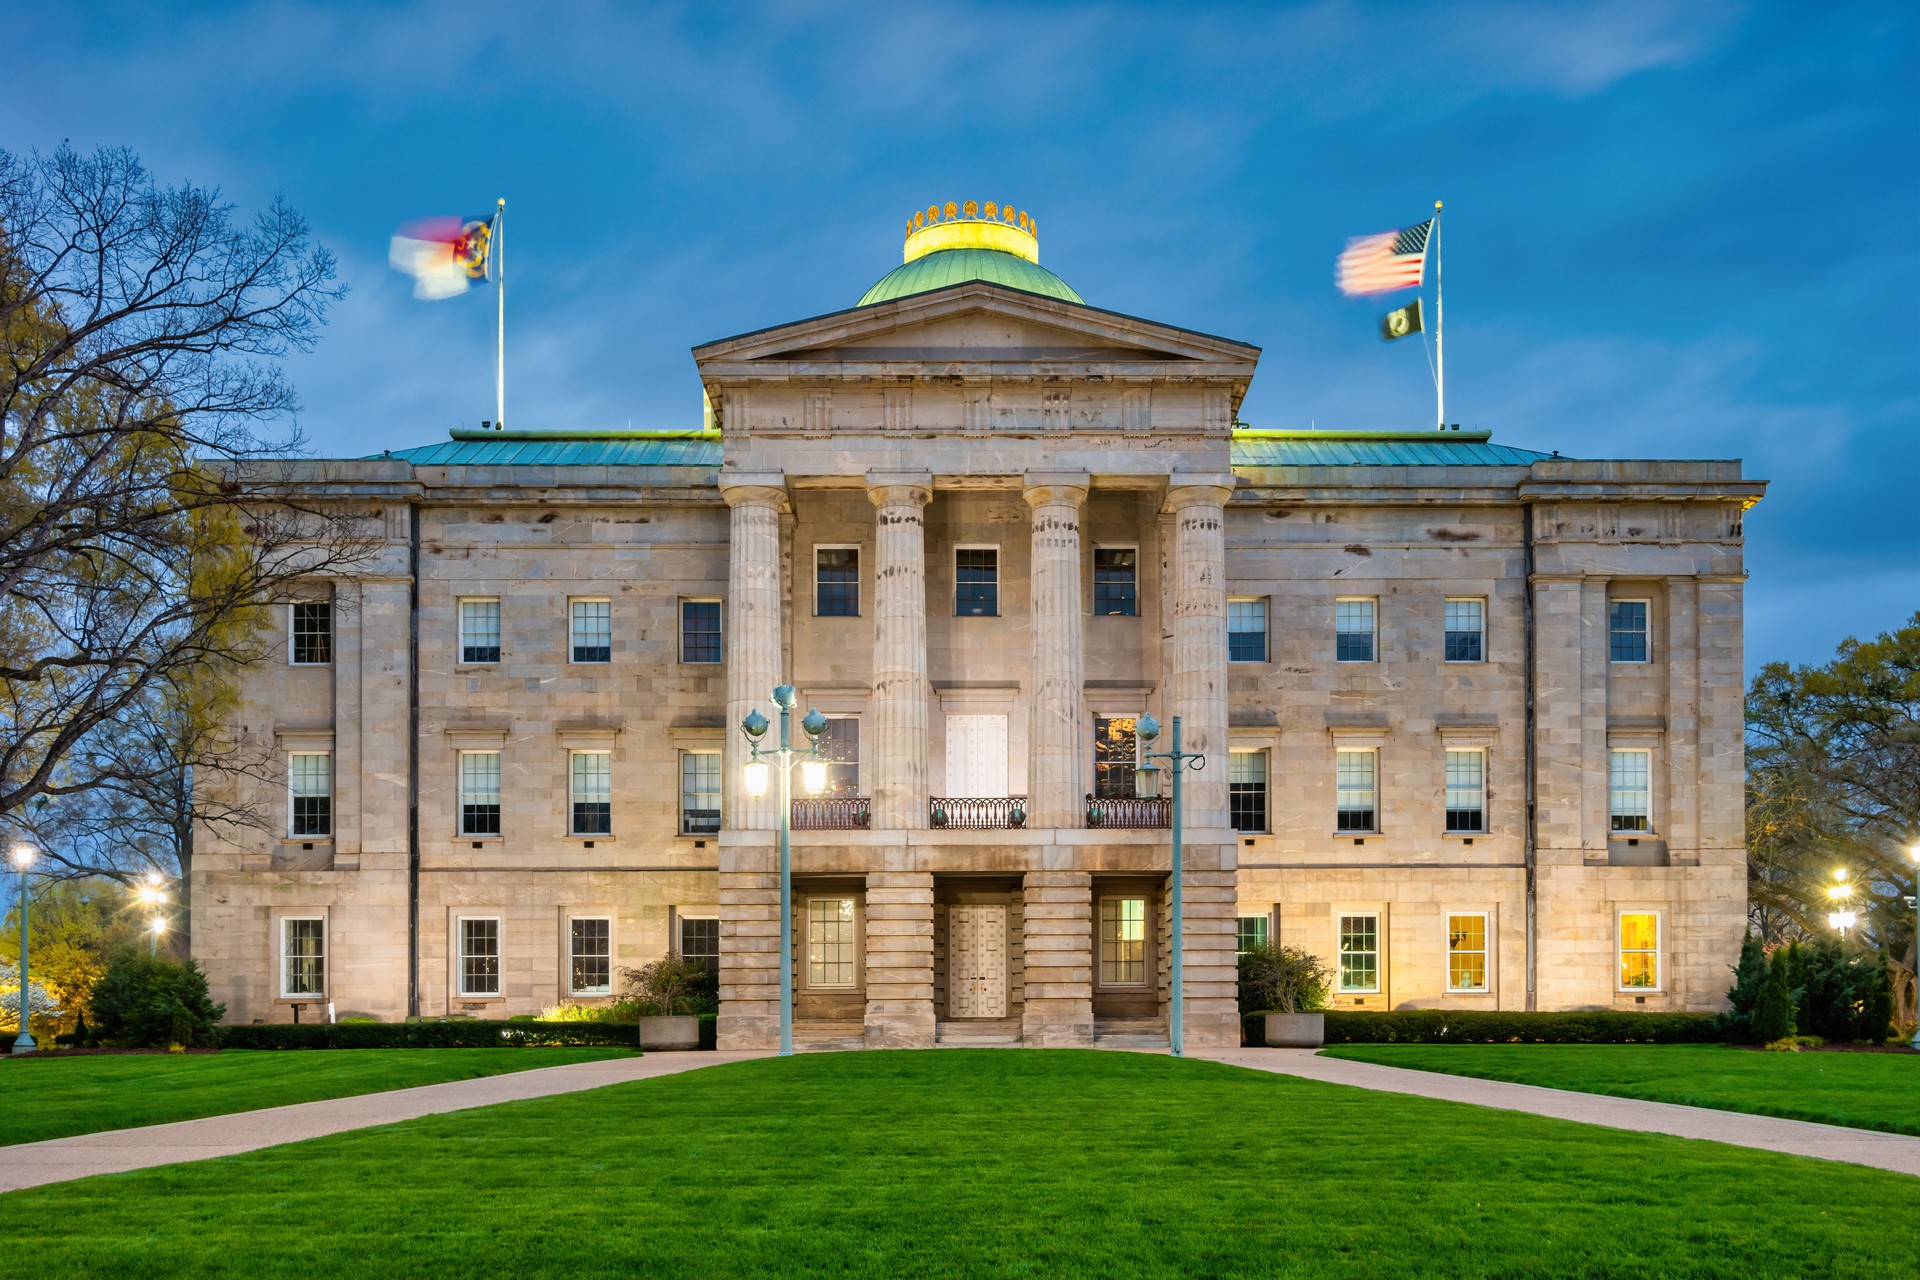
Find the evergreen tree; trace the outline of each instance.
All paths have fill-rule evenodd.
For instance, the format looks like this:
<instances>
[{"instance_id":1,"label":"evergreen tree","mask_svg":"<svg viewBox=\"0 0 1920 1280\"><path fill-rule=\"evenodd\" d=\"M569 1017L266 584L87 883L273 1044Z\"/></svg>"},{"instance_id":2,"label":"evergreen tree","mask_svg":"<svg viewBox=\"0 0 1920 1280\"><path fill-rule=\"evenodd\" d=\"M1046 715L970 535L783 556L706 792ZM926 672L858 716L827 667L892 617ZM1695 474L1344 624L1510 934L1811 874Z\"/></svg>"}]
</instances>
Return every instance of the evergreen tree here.
<instances>
[{"instance_id":1,"label":"evergreen tree","mask_svg":"<svg viewBox=\"0 0 1920 1280\"><path fill-rule=\"evenodd\" d=\"M1744 939L1738 963L1734 968L1735 980L1728 993L1729 1010L1719 1016L1718 1023L1723 1035L1729 1040L1742 1041L1748 1038L1752 1016L1768 977L1768 964L1762 941L1757 932L1749 932Z\"/></svg>"},{"instance_id":2,"label":"evergreen tree","mask_svg":"<svg viewBox=\"0 0 1920 1280\"><path fill-rule=\"evenodd\" d=\"M1767 1044L1794 1033L1794 1009L1790 982L1791 960L1787 948L1777 948L1768 967L1767 979L1752 1012L1749 1035L1753 1043Z\"/></svg>"},{"instance_id":3,"label":"evergreen tree","mask_svg":"<svg viewBox=\"0 0 1920 1280\"><path fill-rule=\"evenodd\" d=\"M1884 962L1876 961L1866 966L1863 980L1859 985L1859 1009L1854 1028L1854 1037L1878 1045L1888 1041L1893 1014L1893 993L1890 975Z\"/></svg>"}]
</instances>

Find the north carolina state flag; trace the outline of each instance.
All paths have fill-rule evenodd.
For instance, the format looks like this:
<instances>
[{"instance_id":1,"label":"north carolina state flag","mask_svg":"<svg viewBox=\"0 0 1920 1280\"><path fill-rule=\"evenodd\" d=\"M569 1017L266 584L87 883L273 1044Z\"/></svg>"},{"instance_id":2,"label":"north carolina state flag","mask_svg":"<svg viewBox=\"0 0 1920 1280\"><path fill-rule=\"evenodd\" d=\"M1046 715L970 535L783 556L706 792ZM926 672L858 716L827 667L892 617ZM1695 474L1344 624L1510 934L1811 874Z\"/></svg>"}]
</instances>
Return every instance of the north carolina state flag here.
<instances>
[{"instance_id":1,"label":"north carolina state flag","mask_svg":"<svg viewBox=\"0 0 1920 1280\"><path fill-rule=\"evenodd\" d=\"M494 224L491 217L476 216L467 218L449 217L433 218L406 226L390 240L390 265L414 277L414 296L435 301L463 293L476 283L490 283Z\"/></svg>"}]
</instances>

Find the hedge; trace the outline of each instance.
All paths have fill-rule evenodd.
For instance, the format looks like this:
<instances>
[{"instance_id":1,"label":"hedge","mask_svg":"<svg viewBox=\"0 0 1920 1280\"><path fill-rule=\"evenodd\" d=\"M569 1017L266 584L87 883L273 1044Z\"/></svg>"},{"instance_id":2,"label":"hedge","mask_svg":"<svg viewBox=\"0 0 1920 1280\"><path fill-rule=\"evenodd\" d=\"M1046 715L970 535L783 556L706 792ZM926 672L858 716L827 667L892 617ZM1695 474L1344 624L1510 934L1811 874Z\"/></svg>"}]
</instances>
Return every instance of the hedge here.
<instances>
[{"instance_id":1,"label":"hedge","mask_svg":"<svg viewBox=\"0 0 1920 1280\"><path fill-rule=\"evenodd\" d=\"M459 1020L429 1022L235 1025L218 1028L221 1049L329 1049L609 1045L637 1047L637 1027L633 1024L582 1022Z\"/></svg>"},{"instance_id":2,"label":"hedge","mask_svg":"<svg viewBox=\"0 0 1920 1280\"><path fill-rule=\"evenodd\" d=\"M1620 1011L1542 1012L1428 1009L1391 1012L1325 1011L1325 1044L1378 1043L1711 1043L1721 1039L1712 1014ZM1264 1043L1263 1014L1245 1016L1247 1042L1256 1045Z\"/></svg>"}]
</instances>

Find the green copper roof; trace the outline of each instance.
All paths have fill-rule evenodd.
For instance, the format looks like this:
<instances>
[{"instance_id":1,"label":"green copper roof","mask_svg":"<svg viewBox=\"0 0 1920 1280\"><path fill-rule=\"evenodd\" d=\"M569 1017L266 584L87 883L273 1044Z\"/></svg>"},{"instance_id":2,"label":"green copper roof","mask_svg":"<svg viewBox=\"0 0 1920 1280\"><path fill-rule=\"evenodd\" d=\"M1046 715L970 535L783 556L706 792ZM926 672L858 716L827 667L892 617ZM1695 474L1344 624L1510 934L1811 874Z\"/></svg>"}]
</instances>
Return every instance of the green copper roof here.
<instances>
[{"instance_id":1,"label":"green copper roof","mask_svg":"<svg viewBox=\"0 0 1920 1280\"><path fill-rule=\"evenodd\" d=\"M1237 467L1377 466L1526 466L1554 455L1491 443L1486 432L1429 432L1352 432L1236 433L1232 443L1232 464Z\"/></svg>"},{"instance_id":2,"label":"green copper roof","mask_svg":"<svg viewBox=\"0 0 1920 1280\"><path fill-rule=\"evenodd\" d=\"M1053 272L1014 254L991 249L957 248L930 253L895 268L865 292L857 305L863 306L914 295L965 282L978 280L1075 303L1084 303L1084 299Z\"/></svg>"}]
</instances>

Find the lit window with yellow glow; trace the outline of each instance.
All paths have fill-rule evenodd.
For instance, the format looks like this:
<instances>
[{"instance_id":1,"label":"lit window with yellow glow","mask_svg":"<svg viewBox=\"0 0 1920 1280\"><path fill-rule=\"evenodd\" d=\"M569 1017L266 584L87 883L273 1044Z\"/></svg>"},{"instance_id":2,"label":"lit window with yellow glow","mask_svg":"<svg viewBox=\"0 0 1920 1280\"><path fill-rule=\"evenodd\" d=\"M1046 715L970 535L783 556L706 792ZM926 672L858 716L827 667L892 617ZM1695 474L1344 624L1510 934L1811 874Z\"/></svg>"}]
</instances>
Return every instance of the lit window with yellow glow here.
<instances>
[{"instance_id":1,"label":"lit window with yellow glow","mask_svg":"<svg viewBox=\"0 0 1920 1280\"><path fill-rule=\"evenodd\" d=\"M1488 989L1487 972L1487 918L1483 913L1449 915L1448 920L1448 990L1456 992L1483 992Z\"/></svg>"},{"instance_id":2,"label":"lit window with yellow glow","mask_svg":"<svg viewBox=\"0 0 1920 1280\"><path fill-rule=\"evenodd\" d=\"M811 898L807 904L807 980L810 987L836 987L849 988L855 985L856 945L855 902L850 898Z\"/></svg>"},{"instance_id":3,"label":"lit window with yellow glow","mask_svg":"<svg viewBox=\"0 0 1920 1280\"><path fill-rule=\"evenodd\" d=\"M1145 986L1148 981L1145 942L1145 898L1106 898L1101 900L1101 982L1103 986Z\"/></svg>"},{"instance_id":4,"label":"lit window with yellow glow","mask_svg":"<svg viewBox=\"0 0 1920 1280\"><path fill-rule=\"evenodd\" d=\"M1646 991L1660 989L1660 920L1657 912L1630 912L1618 916L1620 989Z\"/></svg>"}]
</instances>

